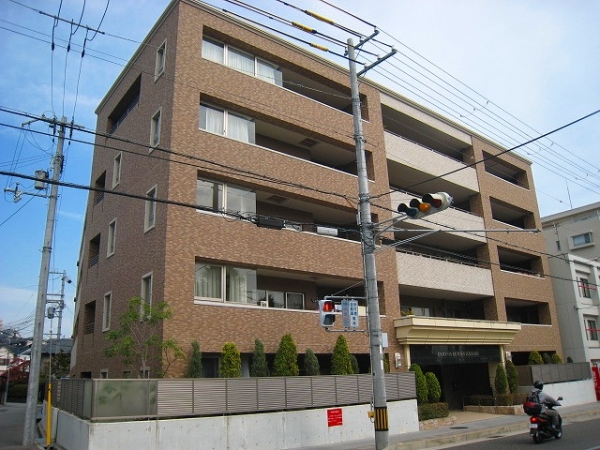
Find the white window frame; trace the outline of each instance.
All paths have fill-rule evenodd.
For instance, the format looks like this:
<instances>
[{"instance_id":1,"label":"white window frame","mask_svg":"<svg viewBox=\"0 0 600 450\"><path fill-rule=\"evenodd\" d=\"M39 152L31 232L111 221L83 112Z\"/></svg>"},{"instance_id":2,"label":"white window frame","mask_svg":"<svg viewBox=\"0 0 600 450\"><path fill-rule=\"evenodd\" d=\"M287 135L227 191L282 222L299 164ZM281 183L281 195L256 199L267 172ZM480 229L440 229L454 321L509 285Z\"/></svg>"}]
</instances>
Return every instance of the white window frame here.
<instances>
[{"instance_id":1,"label":"white window frame","mask_svg":"<svg viewBox=\"0 0 600 450\"><path fill-rule=\"evenodd\" d=\"M122 152L120 152L115 156L113 164L113 169L112 186L113 188L117 186L120 182L121 177L122 159Z\"/></svg>"},{"instance_id":2,"label":"white window frame","mask_svg":"<svg viewBox=\"0 0 600 450\"><path fill-rule=\"evenodd\" d=\"M202 41L202 47L203 51L202 56L206 59L225 66L254 77L274 85L283 86L283 80L281 68L280 66L270 61L247 52L238 48L209 37L204 37ZM232 65L233 58L229 57L232 51L249 57L253 59L253 73L249 73L246 71L240 70L233 66ZM218 52L221 57L217 59L212 57L204 51L205 47L204 42L207 42L216 48L218 48L223 52ZM260 74L259 65L260 64L271 66L275 75L272 79L264 76Z\"/></svg>"},{"instance_id":3,"label":"white window frame","mask_svg":"<svg viewBox=\"0 0 600 450\"><path fill-rule=\"evenodd\" d=\"M103 332L110 330L111 322L112 300L112 292L107 292L104 296L103 308L102 329Z\"/></svg>"},{"instance_id":4,"label":"white window frame","mask_svg":"<svg viewBox=\"0 0 600 450\"><path fill-rule=\"evenodd\" d=\"M251 117L207 103L201 102L199 109L199 129L206 132L218 135L241 142L252 144L256 143L255 121ZM222 130L211 130L206 125L202 125L207 123L206 119L203 120L203 108L216 112L220 112L222 115L223 125ZM234 128L232 124L235 119L242 119L248 126L248 139L239 139L234 134Z\"/></svg>"},{"instance_id":5,"label":"white window frame","mask_svg":"<svg viewBox=\"0 0 600 450\"><path fill-rule=\"evenodd\" d=\"M581 234L571 236L572 248L579 248L581 247L593 245L593 237L592 232L587 232L583 233L579 233ZM581 238L585 241L582 243L578 243L575 241L580 239L578 238Z\"/></svg>"},{"instance_id":6,"label":"white window frame","mask_svg":"<svg viewBox=\"0 0 600 450\"><path fill-rule=\"evenodd\" d=\"M149 152L153 151L157 147L160 145L161 135L162 111L162 106L155 113L152 117L151 122L150 147Z\"/></svg>"},{"instance_id":7,"label":"white window frame","mask_svg":"<svg viewBox=\"0 0 600 450\"><path fill-rule=\"evenodd\" d=\"M587 340L592 341L598 342L600 339L600 333L596 330L598 330L598 318L594 316L584 316L584 322Z\"/></svg>"},{"instance_id":8,"label":"white window frame","mask_svg":"<svg viewBox=\"0 0 600 450\"><path fill-rule=\"evenodd\" d=\"M156 224L156 203L155 199L157 198L157 185L155 185L145 193L147 198L149 199L145 201L144 227L144 231L146 232L154 228Z\"/></svg>"},{"instance_id":9,"label":"white window frame","mask_svg":"<svg viewBox=\"0 0 600 450\"><path fill-rule=\"evenodd\" d=\"M113 219L108 225L107 242L107 257L112 256L115 252L116 245L117 219Z\"/></svg>"},{"instance_id":10,"label":"white window frame","mask_svg":"<svg viewBox=\"0 0 600 450\"><path fill-rule=\"evenodd\" d=\"M257 276L255 270L243 267L226 266L197 261L195 265L195 272L194 281L195 279L194 296L195 300L219 302L228 304L243 305L257 305L257 295L256 282ZM198 274L199 270L206 266L219 269L218 280L219 286L219 296L206 296L198 295ZM247 272L251 274L251 278L243 277L246 278L246 291L244 297L244 301L233 301L228 298L234 293L227 291L228 287L234 283L228 283L228 277L235 270Z\"/></svg>"},{"instance_id":11,"label":"white window frame","mask_svg":"<svg viewBox=\"0 0 600 450\"><path fill-rule=\"evenodd\" d=\"M155 75L154 82L163 74L165 70L166 60L167 44L167 40L165 39L162 44L158 47L156 52L155 67Z\"/></svg>"},{"instance_id":12,"label":"white window frame","mask_svg":"<svg viewBox=\"0 0 600 450\"><path fill-rule=\"evenodd\" d=\"M235 185L232 185L209 179L198 177L196 187L196 205L214 209L211 211L197 209L198 212L219 213L225 212L234 213L238 213L245 217L252 217L256 216L256 194L255 190ZM198 197L199 187L199 183L205 183L214 185L213 191L217 191L219 197L215 198L214 192L212 198L213 201L211 205L201 204ZM240 198L242 209L231 209L230 206L235 197ZM247 197L247 201L243 199Z\"/></svg>"},{"instance_id":13,"label":"white window frame","mask_svg":"<svg viewBox=\"0 0 600 450\"><path fill-rule=\"evenodd\" d=\"M141 282L141 286L140 297L144 303L148 304L148 305L152 306L153 288L153 274L154 273L150 272L142 276Z\"/></svg>"}]
</instances>

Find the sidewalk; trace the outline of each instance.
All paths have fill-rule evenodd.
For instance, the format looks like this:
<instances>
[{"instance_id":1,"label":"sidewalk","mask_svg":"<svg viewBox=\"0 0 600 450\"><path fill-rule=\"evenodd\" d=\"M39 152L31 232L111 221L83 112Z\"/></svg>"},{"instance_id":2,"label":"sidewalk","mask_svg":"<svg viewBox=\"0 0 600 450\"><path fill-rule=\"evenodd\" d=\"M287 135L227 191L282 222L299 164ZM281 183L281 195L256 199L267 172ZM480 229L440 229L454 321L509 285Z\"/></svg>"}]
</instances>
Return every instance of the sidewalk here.
<instances>
[{"instance_id":1,"label":"sidewalk","mask_svg":"<svg viewBox=\"0 0 600 450\"><path fill-rule=\"evenodd\" d=\"M522 432L525 437L529 431L529 415L499 415L482 413L464 412L459 411L450 413L456 416L456 420L454 424L433 429L389 436L389 444L386 450L413 450L430 449L495 436L499 436ZM595 402L584 404L557 408L563 419L564 424L600 417L600 402ZM313 447L304 450L375 450L374 439L350 442Z\"/></svg>"},{"instance_id":2,"label":"sidewalk","mask_svg":"<svg viewBox=\"0 0 600 450\"><path fill-rule=\"evenodd\" d=\"M0 407L0 450L38 450L44 447L40 444L39 446L35 444L27 447L22 446L24 430L25 411L26 407L25 403L14 403L8 402Z\"/></svg>"}]
</instances>

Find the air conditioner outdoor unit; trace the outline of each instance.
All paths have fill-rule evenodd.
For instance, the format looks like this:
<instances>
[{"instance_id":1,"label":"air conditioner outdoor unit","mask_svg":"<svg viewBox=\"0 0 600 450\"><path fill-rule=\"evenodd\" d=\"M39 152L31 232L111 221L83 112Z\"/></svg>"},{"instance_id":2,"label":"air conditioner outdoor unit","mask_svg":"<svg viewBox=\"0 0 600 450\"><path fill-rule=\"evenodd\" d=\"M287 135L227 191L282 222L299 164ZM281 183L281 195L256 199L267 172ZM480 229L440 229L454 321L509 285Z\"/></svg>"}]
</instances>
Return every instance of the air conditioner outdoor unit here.
<instances>
[{"instance_id":1,"label":"air conditioner outdoor unit","mask_svg":"<svg viewBox=\"0 0 600 450\"><path fill-rule=\"evenodd\" d=\"M264 307L268 307L268 301L259 301L259 306Z\"/></svg>"}]
</instances>

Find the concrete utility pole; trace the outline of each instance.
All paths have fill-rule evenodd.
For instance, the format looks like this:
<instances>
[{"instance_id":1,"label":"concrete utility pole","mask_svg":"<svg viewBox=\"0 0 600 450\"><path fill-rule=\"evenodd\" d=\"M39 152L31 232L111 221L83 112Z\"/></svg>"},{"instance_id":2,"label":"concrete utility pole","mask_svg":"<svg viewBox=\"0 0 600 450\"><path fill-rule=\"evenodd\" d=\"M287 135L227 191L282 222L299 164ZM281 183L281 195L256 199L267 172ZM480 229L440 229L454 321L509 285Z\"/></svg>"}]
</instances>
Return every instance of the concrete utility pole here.
<instances>
[{"instance_id":1,"label":"concrete utility pole","mask_svg":"<svg viewBox=\"0 0 600 450\"><path fill-rule=\"evenodd\" d=\"M71 279L68 277L66 271L63 270L62 272L49 272L52 274L61 275L61 290L59 294L47 293L47 304L57 304L57 306L55 314L58 319L58 324L56 336L57 339L61 339L61 332L62 312L64 308L64 299L65 283L72 283ZM52 295L53 299L50 298ZM58 299L55 298L58 297Z\"/></svg>"},{"instance_id":2,"label":"concrete utility pole","mask_svg":"<svg viewBox=\"0 0 600 450\"><path fill-rule=\"evenodd\" d=\"M35 437L36 417L41 364L41 354L43 339L43 333L48 282L51 251L53 239L58 191L58 183L52 183L50 191L44 242L38 285L38 290L30 364L27 396L24 427L23 442L24 447L33 445ZM66 117L63 116L59 124L56 118L49 122L59 126L58 133L57 149L53 159L52 180L59 181L63 164L63 150L66 122Z\"/></svg>"},{"instance_id":3,"label":"concrete utility pole","mask_svg":"<svg viewBox=\"0 0 600 450\"><path fill-rule=\"evenodd\" d=\"M359 217L364 269L364 281L367 300L370 352L373 381L373 399L375 438L376 450L382 450L388 446L389 438L388 413L386 401L385 378L382 344L382 335L375 258L375 246L374 225L371 220L370 200L362 124L361 107L355 58L355 49L377 34L377 31L370 37L362 41L355 47L352 39L348 39L348 52L355 139L359 194ZM396 51L392 51L390 54L374 63L369 68L393 55ZM368 69L366 67L361 73Z\"/></svg>"}]
</instances>

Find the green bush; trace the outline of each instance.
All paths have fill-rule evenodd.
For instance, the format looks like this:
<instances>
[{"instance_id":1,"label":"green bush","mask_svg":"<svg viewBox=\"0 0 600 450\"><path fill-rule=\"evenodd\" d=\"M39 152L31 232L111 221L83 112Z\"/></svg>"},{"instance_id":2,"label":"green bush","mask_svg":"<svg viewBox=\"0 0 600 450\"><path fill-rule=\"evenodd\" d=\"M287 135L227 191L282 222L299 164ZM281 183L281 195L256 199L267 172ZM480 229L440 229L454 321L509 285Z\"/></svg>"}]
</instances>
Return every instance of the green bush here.
<instances>
[{"instance_id":1,"label":"green bush","mask_svg":"<svg viewBox=\"0 0 600 450\"><path fill-rule=\"evenodd\" d=\"M464 397L464 402L465 406L494 406L494 397L490 395L473 395Z\"/></svg>"},{"instance_id":2,"label":"green bush","mask_svg":"<svg viewBox=\"0 0 600 450\"><path fill-rule=\"evenodd\" d=\"M550 355L548 353L544 353L543 352L542 357L544 364L552 364L552 361Z\"/></svg>"},{"instance_id":3,"label":"green bush","mask_svg":"<svg viewBox=\"0 0 600 450\"><path fill-rule=\"evenodd\" d=\"M255 344L251 367L251 377L268 377L269 373L267 361L264 349L264 343L259 339L255 339Z\"/></svg>"},{"instance_id":4,"label":"green bush","mask_svg":"<svg viewBox=\"0 0 600 450\"><path fill-rule=\"evenodd\" d=\"M305 374L308 376L313 376L320 375L320 367L318 359L312 349L308 348L305 354L304 364Z\"/></svg>"},{"instance_id":5,"label":"green bush","mask_svg":"<svg viewBox=\"0 0 600 450\"><path fill-rule=\"evenodd\" d=\"M236 343L228 342L223 345L219 370L219 378L236 378L241 377L241 355L235 344Z\"/></svg>"},{"instance_id":6,"label":"green bush","mask_svg":"<svg viewBox=\"0 0 600 450\"><path fill-rule=\"evenodd\" d=\"M447 403L441 402L436 403L432 403L424 404L418 406L418 417L419 421L422 421L432 419L448 417L449 413L449 408Z\"/></svg>"},{"instance_id":7,"label":"green bush","mask_svg":"<svg viewBox=\"0 0 600 450\"><path fill-rule=\"evenodd\" d=\"M510 406L514 404L513 397L513 395L508 393L504 393L506 394L501 394L496 396L496 403L495 401L496 406Z\"/></svg>"},{"instance_id":8,"label":"green bush","mask_svg":"<svg viewBox=\"0 0 600 450\"><path fill-rule=\"evenodd\" d=\"M567 359L567 363L572 363L574 362L572 358L573 357L568 356Z\"/></svg>"},{"instance_id":9,"label":"green bush","mask_svg":"<svg viewBox=\"0 0 600 450\"><path fill-rule=\"evenodd\" d=\"M506 373L502 364L498 364L496 368L494 385L496 394L502 395L507 393L508 385Z\"/></svg>"},{"instance_id":10,"label":"green bush","mask_svg":"<svg viewBox=\"0 0 600 450\"><path fill-rule=\"evenodd\" d=\"M425 375L428 391L428 403L436 403L440 401L441 395L441 387L439 382L436 376L433 372L426 372Z\"/></svg>"},{"instance_id":11,"label":"green bush","mask_svg":"<svg viewBox=\"0 0 600 450\"><path fill-rule=\"evenodd\" d=\"M297 347L290 333L288 333L282 337L274 361L273 376L298 376L299 374Z\"/></svg>"},{"instance_id":12,"label":"green bush","mask_svg":"<svg viewBox=\"0 0 600 450\"><path fill-rule=\"evenodd\" d=\"M351 354L350 356L352 369L353 373L356 374L360 373L360 370L358 361L355 355Z\"/></svg>"},{"instance_id":13,"label":"green bush","mask_svg":"<svg viewBox=\"0 0 600 450\"><path fill-rule=\"evenodd\" d=\"M509 391L513 394L517 392L519 385L519 381L518 372L514 364L510 359L506 363L506 372Z\"/></svg>"},{"instance_id":14,"label":"green bush","mask_svg":"<svg viewBox=\"0 0 600 450\"><path fill-rule=\"evenodd\" d=\"M200 348L199 342L197 340L192 342L192 352L187 370L185 376L188 378L198 378L202 377L203 370L202 365L202 354Z\"/></svg>"},{"instance_id":15,"label":"green bush","mask_svg":"<svg viewBox=\"0 0 600 450\"><path fill-rule=\"evenodd\" d=\"M418 364L413 363L408 370L415 372L416 392L417 398L417 402L419 405L427 403L428 399L428 391L427 382L422 370Z\"/></svg>"},{"instance_id":16,"label":"green bush","mask_svg":"<svg viewBox=\"0 0 600 450\"><path fill-rule=\"evenodd\" d=\"M528 361L528 365L542 365L544 364L543 359L539 352L538 352L534 350L529 354Z\"/></svg>"},{"instance_id":17,"label":"green bush","mask_svg":"<svg viewBox=\"0 0 600 450\"><path fill-rule=\"evenodd\" d=\"M551 363L554 364L562 364L562 360L559 354L557 353L555 353L551 355Z\"/></svg>"},{"instance_id":18,"label":"green bush","mask_svg":"<svg viewBox=\"0 0 600 450\"><path fill-rule=\"evenodd\" d=\"M346 338L342 335L338 335L332 356L331 363L331 375L345 375L354 373L352 366L349 349Z\"/></svg>"}]
</instances>

